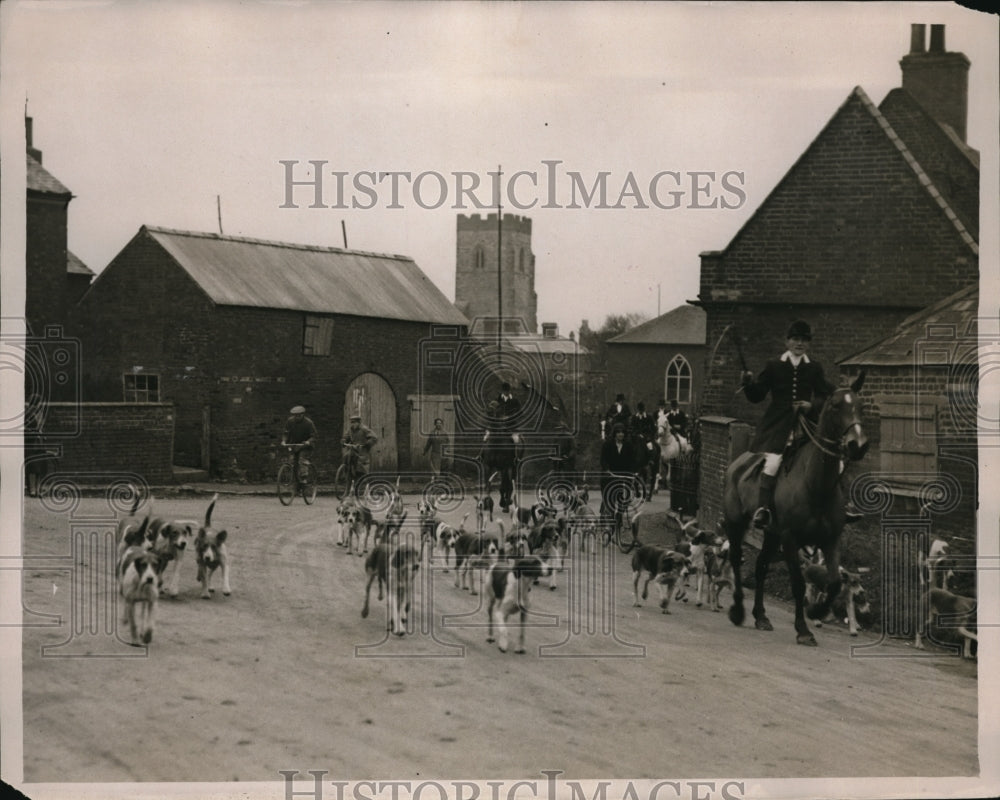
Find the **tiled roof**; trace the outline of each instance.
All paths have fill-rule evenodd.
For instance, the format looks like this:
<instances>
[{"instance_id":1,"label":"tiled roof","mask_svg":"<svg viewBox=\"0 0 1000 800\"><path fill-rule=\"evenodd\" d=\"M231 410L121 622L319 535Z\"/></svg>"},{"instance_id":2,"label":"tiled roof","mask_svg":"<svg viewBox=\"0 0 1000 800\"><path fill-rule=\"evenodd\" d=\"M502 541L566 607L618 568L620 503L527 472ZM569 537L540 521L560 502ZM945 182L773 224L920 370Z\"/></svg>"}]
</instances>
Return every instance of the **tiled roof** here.
<instances>
[{"instance_id":1,"label":"tiled roof","mask_svg":"<svg viewBox=\"0 0 1000 800\"><path fill-rule=\"evenodd\" d=\"M979 284L974 284L905 319L892 334L852 356L839 362L843 366L898 366L925 367L975 363L978 351L977 330L979 299Z\"/></svg>"},{"instance_id":2,"label":"tiled roof","mask_svg":"<svg viewBox=\"0 0 1000 800\"><path fill-rule=\"evenodd\" d=\"M706 341L706 312L702 308L686 304L673 309L660 316L639 325L609 340L608 344L681 344L704 345Z\"/></svg>"},{"instance_id":3,"label":"tiled roof","mask_svg":"<svg viewBox=\"0 0 1000 800\"><path fill-rule=\"evenodd\" d=\"M27 172L26 181L28 190L50 194L63 195L71 195L70 191L53 176L35 159L31 155L26 153L27 165Z\"/></svg>"},{"instance_id":4,"label":"tiled roof","mask_svg":"<svg viewBox=\"0 0 1000 800\"><path fill-rule=\"evenodd\" d=\"M144 226L142 230L163 247L216 304L285 309L468 326L468 321L409 257L184 231Z\"/></svg>"},{"instance_id":5,"label":"tiled roof","mask_svg":"<svg viewBox=\"0 0 1000 800\"><path fill-rule=\"evenodd\" d=\"M933 200L949 220L971 251L978 256L978 242L959 218L949 203L947 198L935 184L928 173L919 162L907 144L886 118L860 87L855 87L853 93L869 111L907 163Z\"/></svg>"},{"instance_id":6,"label":"tiled roof","mask_svg":"<svg viewBox=\"0 0 1000 800\"><path fill-rule=\"evenodd\" d=\"M67 250L67 272L73 274L93 276L95 273L80 259L72 252Z\"/></svg>"}]
</instances>

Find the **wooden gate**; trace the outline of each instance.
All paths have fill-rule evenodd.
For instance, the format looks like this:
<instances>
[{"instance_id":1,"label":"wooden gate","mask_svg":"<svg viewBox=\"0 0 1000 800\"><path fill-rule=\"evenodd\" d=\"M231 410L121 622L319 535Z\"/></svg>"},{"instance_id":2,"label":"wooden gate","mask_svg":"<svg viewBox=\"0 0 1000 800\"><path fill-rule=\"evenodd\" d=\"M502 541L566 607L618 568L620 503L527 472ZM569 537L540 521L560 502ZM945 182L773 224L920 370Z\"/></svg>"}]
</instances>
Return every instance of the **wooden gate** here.
<instances>
[{"instance_id":1,"label":"wooden gate","mask_svg":"<svg viewBox=\"0 0 1000 800\"><path fill-rule=\"evenodd\" d=\"M378 438L378 442L371 450L371 471L376 472L396 472L398 467L397 430L397 410L394 392L388 383L380 376L374 373L362 373L353 380L346 391L343 418L344 432L348 429L350 416L357 411L361 416L363 424L370 428Z\"/></svg>"},{"instance_id":2,"label":"wooden gate","mask_svg":"<svg viewBox=\"0 0 1000 800\"><path fill-rule=\"evenodd\" d=\"M433 419L442 418L445 432L453 442L455 426L455 407L456 395L409 395L407 399L410 405L410 438L411 468L415 470L429 470L429 463L423 452L428 434L433 428ZM450 460L451 456L446 454L446 460Z\"/></svg>"}]
</instances>

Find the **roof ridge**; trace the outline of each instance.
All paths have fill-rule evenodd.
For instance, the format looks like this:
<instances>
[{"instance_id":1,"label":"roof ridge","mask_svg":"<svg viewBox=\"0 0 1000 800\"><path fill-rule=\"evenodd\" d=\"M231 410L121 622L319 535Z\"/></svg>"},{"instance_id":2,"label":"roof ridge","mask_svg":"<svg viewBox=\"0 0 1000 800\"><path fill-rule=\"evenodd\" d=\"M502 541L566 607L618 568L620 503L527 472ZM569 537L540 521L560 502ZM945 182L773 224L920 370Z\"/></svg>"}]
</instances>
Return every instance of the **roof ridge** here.
<instances>
[{"instance_id":1,"label":"roof ridge","mask_svg":"<svg viewBox=\"0 0 1000 800\"><path fill-rule=\"evenodd\" d=\"M889 122L860 86L856 86L852 92L869 112L905 160L932 198L942 210L963 239L977 257L979 256L978 244L955 213L943 195L937 188L902 139L895 131Z\"/></svg>"},{"instance_id":2,"label":"roof ridge","mask_svg":"<svg viewBox=\"0 0 1000 800\"><path fill-rule=\"evenodd\" d=\"M415 261L412 257L407 255L341 248L330 246L313 245L289 242L278 240L270 240L251 237L220 234L208 232L176 229L144 224L142 228L151 233L192 237L270 246L291 249L367 256L405 261Z\"/></svg>"}]
</instances>

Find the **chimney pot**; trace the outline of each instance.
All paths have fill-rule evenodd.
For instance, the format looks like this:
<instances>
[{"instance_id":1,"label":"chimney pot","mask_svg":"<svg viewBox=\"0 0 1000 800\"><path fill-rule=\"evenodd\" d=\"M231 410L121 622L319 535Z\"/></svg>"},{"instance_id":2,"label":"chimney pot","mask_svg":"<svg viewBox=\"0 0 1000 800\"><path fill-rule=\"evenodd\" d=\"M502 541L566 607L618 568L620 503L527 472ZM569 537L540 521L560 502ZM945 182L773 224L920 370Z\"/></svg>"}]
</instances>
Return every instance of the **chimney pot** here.
<instances>
[{"instance_id":1,"label":"chimney pot","mask_svg":"<svg viewBox=\"0 0 1000 800\"><path fill-rule=\"evenodd\" d=\"M936 53L945 53L945 25L941 24L935 24L931 26L929 52Z\"/></svg>"},{"instance_id":2,"label":"chimney pot","mask_svg":"<svg viewBox=\"0 0 1000 800\"><path fill-rule=\"evenodd\" d=\"M911 24L911 46L910 53L923 53L925 50L925 36L926 26L923 24Z\"/></svg>"}]
</instances>

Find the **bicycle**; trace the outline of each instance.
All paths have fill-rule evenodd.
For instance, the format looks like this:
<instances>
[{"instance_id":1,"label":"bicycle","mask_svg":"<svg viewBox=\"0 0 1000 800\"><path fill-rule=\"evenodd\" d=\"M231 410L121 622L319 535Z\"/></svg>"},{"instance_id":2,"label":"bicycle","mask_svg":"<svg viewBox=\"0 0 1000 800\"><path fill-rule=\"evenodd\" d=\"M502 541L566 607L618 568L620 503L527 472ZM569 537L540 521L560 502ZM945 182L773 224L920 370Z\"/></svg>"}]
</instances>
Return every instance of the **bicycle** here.
<instances>
[{"instance_id":1,"label":"bicycle","mask_svg":"<svg viewBox=\"0 0 1000 800\"><path fill-rule=\"evenodd\" d=\"M318 485L318 474L315 466L301 454L298 460L299 474L295 475L294 467L295 463L294 454L304 447L300 444L283 444L282 447L286 450L287 458L280 466L277 473L277 494L280 502L286 506L291 504L296 494L300 494L307 505L312 504L316 498Z\"/></svg>"},{"instance_id":2,"label":"bicycle","mask_svg":"<svg viewBox=\"0 0 1000 800\"><path fill-rule=\"evenodd\" d=\"M616 498L617 507L611 519L611 524L604 529L604 539L603 546L607 547L613 541L623 554L628 554L642 543L638 539L637 533L632 530L633 520L629 502L627 498ZM632 476L633 486L638 482L638 491L642 492L642 485L637 476ZM606 509L602 507L602 517L607 521ZM637 492L634 496L641 496Z\"/></svg>"},{"instance_id":3,"label":"bicycle","mask_svg":"<svg viewBox=\"0 0 1000 800\"><path fill-rule=\"evenodd\" d=\"M346 450L343 462L338 468L334 482L334 491L337 497L342 500L348 491L352 490L360 474L358 470L358 454L362 445L346 443L343 446Z\"/></svg>"}]
</instances>

